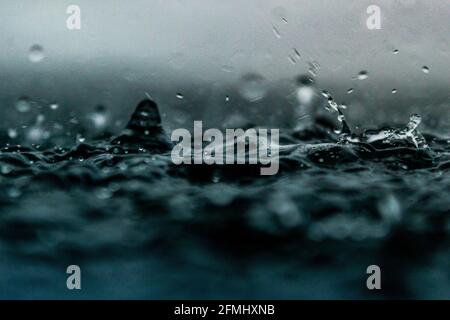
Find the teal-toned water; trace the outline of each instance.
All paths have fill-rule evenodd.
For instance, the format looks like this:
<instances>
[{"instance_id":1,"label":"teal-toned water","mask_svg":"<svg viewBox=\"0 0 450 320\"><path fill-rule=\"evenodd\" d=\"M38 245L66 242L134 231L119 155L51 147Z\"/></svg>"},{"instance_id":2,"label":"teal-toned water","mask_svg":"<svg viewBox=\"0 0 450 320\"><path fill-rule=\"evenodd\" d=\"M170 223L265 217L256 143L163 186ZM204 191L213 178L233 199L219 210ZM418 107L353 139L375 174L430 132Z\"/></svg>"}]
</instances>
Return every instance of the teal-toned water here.
<instances>
[{"instance_id":1,"label":"teal-toned water","mask_svg":"<svg viewBox=\"0 0 450 320\"><path fill-rule=\"evenodd\" d=\"M73 147L56 148L50 143L36 147L19 146L6 139L0 145L0 298L147 298L151 299L190 298L447 298L450 291L450 175L450 143L440 135L420 134L420 117L413 115L402 127L367 131L359 135L351 133L341 112L342 131L336 133L320 121L308 129L282 132L281 145L287 146L280 154L280 173L271 177L259 176L259 167L248 165L193 165L175 166L170 159L171 144L161 126L158 111L152 103L144 102L137 110L124 133L116 138L104 138L90 141L80 136ZM382 268L382 291L372 292L366 289L366 268L373 263ZM69 291L66 287L66 267L73 263L82 268L82 291Z\"/></svg>"}]
</instances>

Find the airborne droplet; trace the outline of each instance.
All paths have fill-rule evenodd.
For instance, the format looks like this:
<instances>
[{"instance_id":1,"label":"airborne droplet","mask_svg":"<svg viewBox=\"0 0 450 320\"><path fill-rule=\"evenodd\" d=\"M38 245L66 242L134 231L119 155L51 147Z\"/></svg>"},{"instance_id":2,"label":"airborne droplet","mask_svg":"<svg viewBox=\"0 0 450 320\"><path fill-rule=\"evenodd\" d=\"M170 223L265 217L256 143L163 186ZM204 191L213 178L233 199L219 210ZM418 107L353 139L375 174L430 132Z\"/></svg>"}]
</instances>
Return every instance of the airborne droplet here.
<instances>
[{"instance_id":1,"label":"airborne droplet","mask_svg":"<svg viewBox=\"0 0 450 320\"><path fill-rule=\"evenodd\" d=\"M364 70L362 71L360 71L357 77L359 81L360 80L364 80L368 78L368 72Z\"/></svg>"},{"instance_id":2,"label":"airborne droplet","mask_svg":"<svg viewBox=\"0 0 450 320\"><path fill-rule=\"evenodd\" d=\"M31 46L29 50L29 54L28 57L30 61L34 63L38 63L42 61L45 58L44 49L41 45L36 44L32 46Z\"/></svg>"},{"instance_id":3,"label":"airborne droplet","mask_svg":"<svg viewBox=\"0 0 450 320\"><path fill-rule=\"evenodd\" d=\"M281 35L278 29L274 26L273 25L272 30L275 36L279 39L281 38Z\"/></svg>"},{"instance_id":4,"label":"airborne droplet","mask_svg":"<svg viewBox=\"0 0 450 320\"><path fill-rule=\"evenodd\" d=\"M31 108L31 104L28 98L24 97L22 97L17 101L15 106L17 111L23 113L28 112Z\"/></svg>"},{"instance_id":5,"label":"airborne droplet","mask_svg":"<svg viewBox=\"0 0 450 320\"><path fill-rule=\"evenodd\" d=\"M297 90L297 98L300 104L301 105L305 106L309 106L312 102L315 94L315 91L312 86L304 85L302 86L300 86Z\"/></svg>"},{"instance_id":6,"label":"airborne droplet","mask_svg":"<svg viewBox=\"0 0 450 320\"><path fill-rule=\"evenodd\" d=\"M423 66L422 69L423 72L427 74L430 72L429 68L427 66Z\"/></svg>"},{"instance_id":7,"label":"airborne droplet","mask_svg":"<svg viewBox=\"0 0 450 320\"><path fill-rule=\"evenodd\" d=\"M14 139L18 136L17 130L15 129L10 128L9 130L8 128L8 134L9 138Z\"/></svg>"}]
</instances>

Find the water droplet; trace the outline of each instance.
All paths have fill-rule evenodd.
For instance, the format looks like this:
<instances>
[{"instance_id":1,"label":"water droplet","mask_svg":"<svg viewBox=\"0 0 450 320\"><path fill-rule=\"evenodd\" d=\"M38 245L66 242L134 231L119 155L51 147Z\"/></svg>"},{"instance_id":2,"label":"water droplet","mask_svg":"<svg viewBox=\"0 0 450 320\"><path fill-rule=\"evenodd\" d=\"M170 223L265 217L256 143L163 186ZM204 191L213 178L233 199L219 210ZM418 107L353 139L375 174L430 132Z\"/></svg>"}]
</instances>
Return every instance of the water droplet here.
<instances>
[{"instance_id":1,"label":"water droplet","mask_svg":"<svg viewBox=\"0 0 450 320\"><path fill-rule=\"evenodd\" d=\"M397 93L397 89L393 89L392 92L393 94Z\"/></svg>"},{"instance_id":2,"label":"water droplet","mask_svg":"<svg viewBox=\"0 0 450 320\"><path fill-rule=\"evenodd\" d=\"M360 71L357 77L360 80L364 80L368 78L368 72L364 70L362 71Z\"/></svg>"},{"instance_id":3,"label":"water droplet","mask_svg":"<svg viewBox=\"0 0 450 320\"><path fill-rule=\"evenodd\" d=\"M18 136L17 130L15 129L10 128L9 130L8 128L8 134L9 138L14 139Z\"/></svg>"},{"instance_id":4,"label":"water droplet","mask_svg":"<svg viewBox=\"0 0 450 320\"><path fill-rule=\"evenodd\" d=\"M28 98L24 97L21 97L16 103L16 110L22 113L28 112L31 108L31 104Z\"/></svg>"},{"instance_id":5,"label":"water droplet","mask_svg":"<svg viewBox=\"0 0 450 320\"><path fill-rule=\"evenodd\" d=\"M226 96L225 99L226 102L229 102L230 101L230 97L228 96Z\"/></svg>"},{"instance_id":6,"label":"water droplet","mask_svg":"<svg viewBox=\"0 0 450 320\"><path fill-rule=\"evenodd\" d=\"M267 90L267 82L265 78L257 74L252 73L242 76L241 83L239 91L243 98L250 102L258 101L265 97Z\"/></svg>"},{"instance_id":7,"label":"water droplet","mask_svg":"<svg viewBox=\"0 0 450 320\"><path fill-rule=\"evenodd\" d=\"M179 100L184 99L184 95L180 93L177 93L176 96L176 98L181 99Z\"/></svg>"},{"instance_id":8,"label":"water droplet","mask_svg":"<svg viewBox=\"0 0 450 320\"><path fill-rule=\"evenodd\" d=\"M50 105L50 109L55 110L57 110L59 107L59 105L55 103L54 103Z\"/></svg>"},{"instance_id":9,"label":"water droplet","mask_svg":"<svg viewBox=\"0 0 450 320\"><path fill-rule=\"evenodd\" d=\"M320 71L320 64L318 62L314 61L312 62L308 62L309 68L308 67L308 72L314 77L316 77L318 74L319 69Z\"/></svg>"},{"instance_id":10,"label":"water droplet","mask_svg":"<svg viewBox=\"0 0 450 320\"><path fill-rule=\"evenodd\" d=\"M79 134L77 136L77 141L80 143L84 143L85 142L85 138Z\"/></svg>"},{"instance_id":11,"label":"water droplet","mask_svg":"<svg viewBox=\"0 0 450 320\"><path fill-rule=\"evenodd\" d=\"M36 119L36 124L42 124L45 120L45 116L43 114L39 114Z\"/></svg>"},{"instance_id":12,"label":"water droplet","mask_svg":"<svg viewBox=\"0 0 450 320\"><path fill-rule=\"evenodd\" d=\"M283 7L279 6L272 9L272 15L274 19L274 23L275 22L281 21L280 20L286 24L287 24L287 20L286 15L287 17L287 10Z\"/></svg>"},{"instance_id":13,"label":"water droplet","mask_svg":"<svg viewBox=\"0 0 450 320\"><path fill-rule=\"evenodd\" d=\"M328 100L328 104L332 109L333 110L337 112L338 111L338 107L339 107L337 103L334 100L330 99Z\"/></svg>"},{"instance_id":14,"label":"water droplet","mask_svg":"<svg viewBox=\"0 0 450 320\"><path fill-rule=\"evenodd\" d=\"M293 49L296 57L299 58L301 57L301 55L299 51L295 48Z\"/></svg>"},{"instance_id":15,"label":"water droplet","mask_svg":"<svg viewBox=\"0 0 450 320\"><path fill-rule=\"evenodd\" d=\"M281 39L281 35L278 29L274 26L273 25L272 30L275 36L279 39Z\"/></svg>"},{"instance_id":16,"label":"water droplet","mask_svg":"<svg viewBox=\"0 0 450 320\"><path fill-rule=\"evenodd\" d=\"M399 53L399 49L398 51L397 49L393 51L394 56L395 55Z\"/></svg>"},{"instance_id":17,"label":"water droplet","mask_svg":"<svg viewBox=\"0 0 450 320\"><path fill-rule=\"evenodd\" d=\"M36 44L32 46L31 47L29 50L29 60L34 63L36 63L40 62L45 58L43 46Z\"/></svg>"},{"instance_id":18,"label":"water droplet","mask_svg":"<svg viewBox=\"0 0 450 320\"><path fill-rule=\"evenodd\" d=\"M350 94L354 92L354 90L355 89L351 88L347 90L347 94Z\"/></svg>"},{"instance_id":19,"label":"water droplet","mask_svg":"<svg viewBox=\"0 0 450 320\"><path fill-rule=\"evenodd\" d=\"M49 137L49 133L39 126L33 126L28 130L26 135L27 139L28 140L33 143L37 143Z\"/></svg>"},{"instance_id":20,"label":"water droplet","mask_svg":"<svg viewBox=\"0 0 450 320\"><path fill-rule=\"evenodd\" d=\"M423 66L422 69L423 72L427 74L430 72L429 68L427 66Z\"/></svg>"},{"instance_id":21,"label":"water droplet","mask_svg":"<svg viewBox=\"0 0 450 320\"><path fill-rule=\"evenodd\" d=\"M297 90L297 98L300 104L306 106L310 105L313 99L315 93L314 89L310 86L306 85L302 86L300 86Z\"/></svg>"},{"instance_id":22,"label":"water droplet","mask_svg":"<svg viewBox=\"0 0 450 320\"><path fill-rule=\"evenodd\" d=\"M88 115L88 117L93 123L96 129L100 130L104 128L107 125L108 119L106 107L103 105L97 105L95 109L95 112Z\"/></svg>"},{"instance_id":23,"label":"water droplet","mask_svg":"<svg viewBox=\"0 0 450 320\"><path fill-rule=\"evenodd\" d=\"M296 62L294 58L295 57L289 56L288 55L288 59L294 66L296 63Z\"/></svg>"}]
</instances>

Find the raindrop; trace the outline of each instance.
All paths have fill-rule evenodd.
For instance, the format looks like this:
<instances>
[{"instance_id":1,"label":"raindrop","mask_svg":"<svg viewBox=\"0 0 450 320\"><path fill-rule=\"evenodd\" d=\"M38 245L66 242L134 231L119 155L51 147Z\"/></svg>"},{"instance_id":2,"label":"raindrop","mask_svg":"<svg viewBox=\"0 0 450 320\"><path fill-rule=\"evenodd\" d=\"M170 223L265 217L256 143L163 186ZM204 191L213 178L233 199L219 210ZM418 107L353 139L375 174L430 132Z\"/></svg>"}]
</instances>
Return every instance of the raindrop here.
<instances>
[{"instance_id":1,"label":"raindrop","mask_svg":"<svg viewBox=\"0 0 450 320\"><path fill-rule=\"evenodd\" d=\"M265 78L260 75L251 73L243 76L241 80L240 91L241 96L247 100L247 101L252 102L260 100L266 96L267 90L267 82Z\"/></svg>"},{"instance_id":2,"label":"raindrop","mask_svg":"<svg viewBox=\"0 0 450 320\"><path fill-rule=\"evenodd\" d=\"M9 138L14 139L18 136L17 130L15 129L10 128L9 130L8 128L8 134Z\"/></svg>"},{"instance_id":3,"label":"raindrop","mask_svg":"<svg viewBox=\"0 0 450 320\"><path fill-rule=\"evenodd\" d=\"M392 92L393 94L397 93L397 89L393 89Z\"/></svg>"},{"instance_id":4,"label":"raindrop","mask_svg":"<svg viewBox=\"0 0 450 320\"><path fill-rule=\"evenodd\" d=\"M272 14L275 19L275 22L280 20L286 24L288 23L286 16L287 16L287 12L286 9L280 6L279 7L275 7L272 11Z\"/></svg>"},{"instance_id":5,"label":"raindrop","mask_svg":"<svg viewBox=\"0 0 450 320\"><path fill-rule=\"evenodd\" d=\"M85 138L79 134L77 136L77 141L80 143L84 143L85 142Z\"/></svg>"},{"instance_id":6,"label":"raindrop","mask_svg":"<svg viewBox=\"0 0 450 320\"><path fill-rule=\"evenodd\" d=\"M30 128L27 133L27 139L33 143L37 143L43 140L43 139L47 139L49 135L48 132L44 131L41 127L38 126L34 126Z\"/></svg>"},{"instance_id":7,"label":"raindrop","mask_svg":"<svg viewBox=\"0 0 450 320\"><path fill-rule=\"evenodd\" d=\"M176 96L176 98L181 99L179 100L184 99L184 95L180 93L177 93Z\"/></svg>"},{"instance_id":8,"label":"raindrop","mask_svg":"<svg viewBox=\"0 0 450 320\"><path fill-rule=\"evenodd\" d=\"M99 105L95 107L95 112L91 114L88 116L89 118L93 123L96 129L103 129L106 125L108 121L108 119L106 111L106 107L103 105Z\"/></svg>"},{"instance_id":9,"label":"raindrop","mask_svg":"<svg viewBox=\"0 0 450 320\"><path fill-rule=\"evenodd\" d=\"M301 55L299 51L295 48L293 49L296 57L299 58L301 57Z\"/></svg>"},{"instance_id":10,"label":"raindrop","mask_svg":"<svg viewBox=\"0 0 450 320\"><path fill-rule=\"evenodd\" d=\"M36 123L37 124L42 124L44 122L45 118L46 117L42 114L40 114L37 116Z\"/></svg>"},{"instance_id":11,"label":"raindrop","mask_svg":"<svg viewBox=\"0 0 450 320\"><path fill-rule=\"evenodd\" d=\"M325 90L324 89L321 93L323 97L327 98L327 99L331 98L331 95Z\"/></svg>"},{"instance_id":12,"label":"raindrop","mask_svg":"<svg viewBox=\"0 0 450 320\"><path fill-rule=\"evenodd\" d=\"M24 97L21 97L16 103L16 110L22 113L28 112L31 108L31 104L28 98Z\"/></svg>"},{"instance_id":13,"label":"raindrop","mask_svg":"<svg viewBox=\"0 0 450 320\"><path fill-rule=\"evenodd\" d=\"M272 30L275 36L279 39L281 39L281 35L278 29L274 26L273 25Z\"/></svg>"},{"instance_id":14,"label":"raindrop","mask_svg":"<svg viewBox=\"0 0 450 320\"><path fill-rule=\"evenodd\" d=\"M29 50L29 60L34 63L37 63L42 61L45 57L44 52L44 48L40 45L36 44L32 46L31 47Z\"/></svg>"},{"instance_id":15,"label":"raindrop","mask_svg":"<svg viewBox=\"0 0 450 320\"><path fill-rule=\"evenodd\" d=\"M295 57L289 56L288 57L289 61L294 65L296 64L296 62L294 58Z\"/></svg>"},{"instance_id":16,"label":"raindrop","mask_svg":"<svg viewBox=\"0 0 450 320\"><path fill-rule=\"evenodd\" d=\"M229 102L230 101L230 97L228 96L226 96L225 99L226 102Z\"/></svg>"},{"instance_id":17,"label":"raindrop","mask_svg":"<svg viewBox=\"0 0 450 320\"><path fill-rule=\"evenodd\" d=\"M395 55L399 53L399 49L398 51L397 49L393 51L394 56Z\"/></svg>"},{"instance_id":18,"label":"raindrop","mask_svg":"<svg viewBox=\"0 0 450 320\"><path fill-rule=\"evenodd\" d=\"M304 86L300 86L297 90L297 98L300 104L303 105L307 106L310 105L314 97L315 93L314 89L311 86L305 85Z\"/></svg>"},{"instance_id":19,"label":"raindrop","mask_svg":"<svg viewBox=\"0 0 450 320\"><path fill-rule=\"evenodd\" d=\"M350 94L354 92L354 90L355 89L351 88L347 90L347 94Z\"/></svg>"},{"instance_id":20,"label":"raindrop","mask_svg":"<svg viewBox=\"0 0 450 320\"><path fill-rule=\"evenodd\" d=\"M423 72L427 74L430 72L429 68L427 66L423 66L422 69Z\"/></svg>"},{"instance_id":21,"label":"raindrop","mask_svg":"<svg viewBox=\"0 0 450 320\"><path fill-rule=\"evenodd\" d=\"M364 70L362 71L360 71L357 77L360 80L364 80L368 78L368 72Z\"/></svg>"},{"instance_id":22,"label":"raindrop","mask_svg":"<svg viewBox=\"0 0 450 320\"><path fill-rule=\"evenodd\" d=\"M311 62L308 62L309 68L308 67L308 71L312 76L316 77L318 74L319 69L320 71L320 64L315 61Z\"/></svg>"},{"instance_id":23,"label":"raindrop","mask_svg":"<svg viewBox=\"0 0 450 320\"><path fill-rule=\"evenodd\" d=\"M59 107L59 105L55 103L54 103L50 105L50 109L55 110L57 110Z\"/></svg>"}]
</instances>

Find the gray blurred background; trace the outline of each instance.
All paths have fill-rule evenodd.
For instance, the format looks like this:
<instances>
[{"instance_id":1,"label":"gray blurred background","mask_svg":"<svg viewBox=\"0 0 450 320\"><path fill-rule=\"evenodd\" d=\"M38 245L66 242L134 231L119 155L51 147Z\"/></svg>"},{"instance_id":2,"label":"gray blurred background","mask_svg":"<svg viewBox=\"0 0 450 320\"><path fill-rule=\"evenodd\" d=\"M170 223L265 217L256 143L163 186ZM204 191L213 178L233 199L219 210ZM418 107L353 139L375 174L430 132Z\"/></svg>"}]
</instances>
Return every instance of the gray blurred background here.
<instances>
[{"instance_id":1,"label":"gray blurred background","mask_svg":"<svg viewBox=\"0 0 450 320\"><path fill-rule=\"evenodd\" d=\"M449 97L450 77L450 2L446 0L373 0L369 1L305 0L228 0L134 0L130 1L114 0L103 1L85 0L2 0L0 6L0 99L1 107L0 128L4 133L9 129L45 122L61 131L70 123L72 131L91 126L92 114L98 104L105 105L108 116L103 128L116 132L121 129L139 101L149 95L158 102L167 130L182 126L190 128L194 119L201 119L211 126L231 126L246 122L262 125L292 126L295 112L299 104L296 95L296 76L306 74L315 77L317 88L331 93L338 103L345 103L348 107L346 113L353 127L372 127L387 123L407 121L410 113L419 112L428 128L450 129ZM67 30L66 25L66 8L73 3L81 7L82 30ZM366 9L373 3L381 8L381 30L368 30ZM22 98L29 102L30 110L18 112L17 101ZM249 77L257 82L250 83L250 99L242 89ZM33 57L32 46L42 46L42 57ZM361 70L367 71L369 77L363 81L356 78ZM429 72L423 72L422 66L428 66Z\"/></svg>"}]
</instances>

